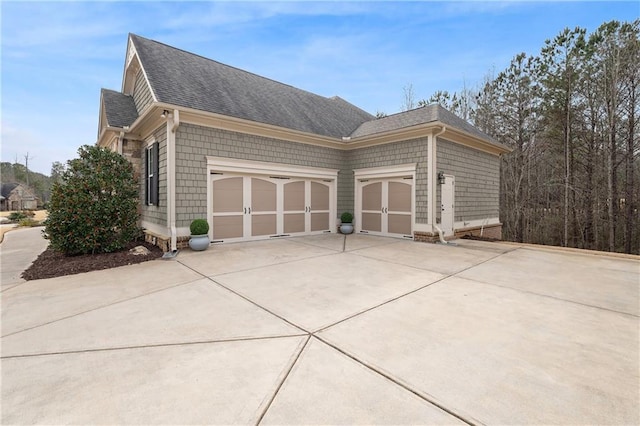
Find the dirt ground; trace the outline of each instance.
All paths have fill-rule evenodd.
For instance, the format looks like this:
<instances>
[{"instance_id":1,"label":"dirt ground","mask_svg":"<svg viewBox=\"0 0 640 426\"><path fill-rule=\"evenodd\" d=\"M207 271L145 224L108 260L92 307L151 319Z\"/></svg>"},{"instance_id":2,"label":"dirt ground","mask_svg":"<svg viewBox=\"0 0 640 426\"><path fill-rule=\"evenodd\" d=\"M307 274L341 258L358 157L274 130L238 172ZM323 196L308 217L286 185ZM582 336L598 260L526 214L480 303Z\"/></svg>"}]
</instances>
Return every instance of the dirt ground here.
<instances>
[{"instance_id":1,"label":"dirt ground","mask_svg":"<svg viewBox=\"0 0 640 426\"><path fill-rule=\"evenodd\" d=\"M0 243L3 241L5 232L6 233L17 227L17 224L11 224L6 222L2 222L0 226ZM48 210L36 210L33 219L36 221L40 222L46 219L48 215ZM8 217L13 211L0 211L0 217Z\"/></svg>"}]
</instances>

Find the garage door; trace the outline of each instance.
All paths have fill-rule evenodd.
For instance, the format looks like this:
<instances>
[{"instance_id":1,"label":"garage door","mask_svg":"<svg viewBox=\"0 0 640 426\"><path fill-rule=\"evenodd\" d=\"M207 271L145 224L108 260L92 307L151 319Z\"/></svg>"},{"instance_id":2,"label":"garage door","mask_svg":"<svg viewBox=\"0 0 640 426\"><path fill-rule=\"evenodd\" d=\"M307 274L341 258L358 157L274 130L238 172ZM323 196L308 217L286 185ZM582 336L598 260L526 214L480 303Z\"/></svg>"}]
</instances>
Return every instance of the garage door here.
<instances>
[{"instance_id":1,"label":"garage door","mask_svg":"<svg viewBox=\"0 0 640 426\"><path fill-rule=\"evenodd\" d=\"M356 209L359 217L356 218L356 232L407 238L412 238L412 225L413 221L412 210L413 178L410 176L390 179L362 179L357 182L357 200L360 204L360 208Z\"/></svg>"},{"instance_id":2,"label":"garage door","mask_svg":"<svg viewBox=\"0 0 640 426\"><path fill-rule=\"evenodd\" d=\"M278 176L244 175L229 173L213 173L211 179L211 191L212 230L214 242L224 242L309 234L330 231L332 184L321 180L294 178Z\"/></svg>"}]
</instances>

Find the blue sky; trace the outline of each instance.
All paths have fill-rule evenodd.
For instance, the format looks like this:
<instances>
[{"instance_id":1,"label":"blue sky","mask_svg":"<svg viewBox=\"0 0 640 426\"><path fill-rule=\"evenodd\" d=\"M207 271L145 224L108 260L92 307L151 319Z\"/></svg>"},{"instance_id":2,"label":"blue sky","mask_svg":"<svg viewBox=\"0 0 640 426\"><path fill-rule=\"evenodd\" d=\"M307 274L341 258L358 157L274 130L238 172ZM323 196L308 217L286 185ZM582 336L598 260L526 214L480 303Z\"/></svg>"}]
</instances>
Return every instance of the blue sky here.
<instances>
[{"instance_id":1,"label":"blue sky","mask_svg":"<svg viewBox=\"0 0 640 426\"><path fill-rule=\"evenodd\" d=\"M1 160L24 163L24 157L28 152L30 169L49 175L52 161L64 162L75 157L79 146L96 142L100 87L120 90L127 36L131 32L325 96L337 95L372 113L380 111L390 114L401 110L404 86L412 84L416 100L430 97L437 90L459 91L464 85L477 87L489 73L502 71L518 52L537 55L546 39L552 38L566 27L580 26L591 32L604 22L611 20L631 21L640 15L640 3L636 1L610 2L547 1L479 2L388 1L370 2L293 2L21 2L1 1Z\"/></svg>"}]
</instances>

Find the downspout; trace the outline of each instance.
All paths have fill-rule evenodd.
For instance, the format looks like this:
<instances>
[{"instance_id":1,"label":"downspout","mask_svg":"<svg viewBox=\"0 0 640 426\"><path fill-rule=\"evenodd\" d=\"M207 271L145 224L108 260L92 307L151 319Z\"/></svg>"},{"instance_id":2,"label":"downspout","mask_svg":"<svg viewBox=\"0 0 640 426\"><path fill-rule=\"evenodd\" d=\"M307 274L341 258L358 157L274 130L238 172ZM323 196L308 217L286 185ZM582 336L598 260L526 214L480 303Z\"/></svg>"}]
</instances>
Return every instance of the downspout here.
<instances>
[{"instance_id":1,"label":"downspout","mask_svg":"<svg viewBox=\"0 0 640 426\"><path fill-rule=\"evenodd\" d=\"M123 131L120 131L119 134L117 145L117 153L121 155L122 155L123 151L123 141L125 133L124 129Z\"/></svg>"},{"instance_id":2,"label":"downspout","mask_svg":"<svg viewBox=\"0 0 640 426\"><path fill-rule=\"evenodd\" d=\"M123 155L123 143L125 134L130 131L130 126L123 126L121 132L120 130L116 149L118 154Z\"/></svg>"},{"instance_id":3,"label":"downspout","mask_svg":"<svg viewBox=\"0 0 640 426\"><path fill-rule=\"evenodd\" d=\"M170 229L171 245L171 252L176 253L177 251L176 209L175 190L175 133L180 124L179 111L175 108L167 121L167 221Z\"/></svg>"},{"instance_id":4,"label":"downspout","mask_svg":"<svg viewBox=\"0 0 640 426\"><path fill-rule=\"evenodd\" d=\"M437 174L436 143L437 137L441 135L446 131L446 127L442 126L441 130L437 133L432 135L430 139L428 159L428 203L430 207L427 213L431 216L428 222L432 224L432 229L440 230L436 225L436 196Z\"/></svg>"},{"instance_id":5,"label":"downspout","mask_svg":"<svg viewBox=\"0 0 640 426\"><path fill-rule=\"evenodd\" d=\"M434 228L438 231L440 242L443 244L449 244L449 242L444 239L444 234L441 228L434 224Z\"/></svg>"}]
</instances>

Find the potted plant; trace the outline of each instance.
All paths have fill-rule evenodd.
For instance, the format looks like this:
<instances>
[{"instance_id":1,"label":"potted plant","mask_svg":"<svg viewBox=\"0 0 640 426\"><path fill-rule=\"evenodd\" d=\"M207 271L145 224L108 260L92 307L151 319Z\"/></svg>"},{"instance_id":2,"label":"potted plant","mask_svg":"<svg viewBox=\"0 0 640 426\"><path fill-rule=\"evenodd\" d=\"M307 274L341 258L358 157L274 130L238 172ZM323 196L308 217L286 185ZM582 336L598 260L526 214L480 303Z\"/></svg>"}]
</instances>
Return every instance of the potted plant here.
<instances>
[{"instance_id":1,"label":"potted plant","mask_svg":"<svg viewBox=\"0 0 640 426\"><path fill-rule=\"evenodd\" d=\"M352 224L353 220L353 216L352 214L348 212L344 212L341 216L341 222L340 229L341 233L346 234L351 234L353 231L353 226Z\"/></svg>"},{"instance_id":2,"label":"potted plant","mask_svg":"<svg viewBox=\"0 0 640 426\"><path fill-rule=\"evenodd\" d=\"M208 236L209 226L208 222L204 219L196 219L191 222L190 226L190 230L191 236L189 242L189 246L192 250L197 251L202 251L207 249L210 244L210 241Z\"/></svg>"}]
</instances>

